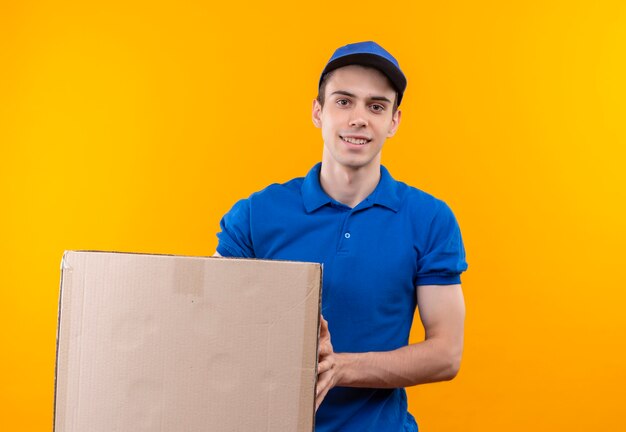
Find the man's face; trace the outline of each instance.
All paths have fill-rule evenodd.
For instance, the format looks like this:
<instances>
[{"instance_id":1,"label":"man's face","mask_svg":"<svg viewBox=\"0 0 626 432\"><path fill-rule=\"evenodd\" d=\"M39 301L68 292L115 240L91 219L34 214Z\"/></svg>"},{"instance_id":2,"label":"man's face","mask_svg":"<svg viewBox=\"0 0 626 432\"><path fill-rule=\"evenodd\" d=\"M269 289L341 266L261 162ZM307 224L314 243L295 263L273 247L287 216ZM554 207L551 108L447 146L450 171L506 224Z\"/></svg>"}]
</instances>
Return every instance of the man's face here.
<instances>
[{"instance_id":1,"label":"man's face","mask_svg":"<svg viewBox=\"0 0 626 432\"><path fill-rule=\"evenodd\" d=\"M380 153L385 140L395 134L400 121L401 111L392 112L396 92L382 73L375 69L355 65L351 65L334 70L326 83L323 108L316 99L313 104L313 121L317 128L321 128L324 145L323 163L340 165L347 168L356 169L380 164Z\"/></svg>"}]
</instances>

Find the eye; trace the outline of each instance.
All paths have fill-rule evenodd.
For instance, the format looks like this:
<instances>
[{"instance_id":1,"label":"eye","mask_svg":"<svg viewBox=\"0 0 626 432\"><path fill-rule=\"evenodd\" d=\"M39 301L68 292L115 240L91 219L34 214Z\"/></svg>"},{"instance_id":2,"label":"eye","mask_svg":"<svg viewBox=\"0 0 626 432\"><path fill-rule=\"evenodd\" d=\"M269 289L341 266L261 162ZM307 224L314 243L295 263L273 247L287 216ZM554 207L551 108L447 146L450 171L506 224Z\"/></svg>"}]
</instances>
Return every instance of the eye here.
<instances>
[{"instance_id":1,"label":"eye","mask_svg":"<svg viewBox=\"0 0 626 432\"><path fill-rule=\"evenodd\" d=\"M385 110L385 107L383 105L377 104L373 104L372 106L371 104L371 109L376 112L381 112Z\"/></svg>"},{"instance_id":2,"label":"eye","mask_svg":"<svg viewBox=\"0 0 626 432\"><path fill-rule=\"evenodd\" d=\"M349 104L349 100L347 99L339 99L335 102L339 105L342 106L347 106Z\"/></svg>"}]
</instances>

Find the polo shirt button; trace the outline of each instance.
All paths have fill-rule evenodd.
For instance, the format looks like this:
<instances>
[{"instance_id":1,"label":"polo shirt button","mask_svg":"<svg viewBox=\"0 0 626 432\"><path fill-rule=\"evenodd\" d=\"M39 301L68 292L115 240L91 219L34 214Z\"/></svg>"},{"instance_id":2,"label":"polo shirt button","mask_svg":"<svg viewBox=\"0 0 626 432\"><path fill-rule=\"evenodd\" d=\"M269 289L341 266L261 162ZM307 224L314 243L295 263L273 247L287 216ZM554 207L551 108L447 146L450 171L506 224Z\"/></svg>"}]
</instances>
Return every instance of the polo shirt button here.
<instances>
[{"instance_id":1,"label":"polo shirt button","mask_svg":"<svg viewBox=\"0 0 626 432\"><path fill-rule=\"evenodd\" d=\"M349 232L346 232L344 235L345 238L348 239L352 236L351 235Z\"/></svg>"}]
</instances>

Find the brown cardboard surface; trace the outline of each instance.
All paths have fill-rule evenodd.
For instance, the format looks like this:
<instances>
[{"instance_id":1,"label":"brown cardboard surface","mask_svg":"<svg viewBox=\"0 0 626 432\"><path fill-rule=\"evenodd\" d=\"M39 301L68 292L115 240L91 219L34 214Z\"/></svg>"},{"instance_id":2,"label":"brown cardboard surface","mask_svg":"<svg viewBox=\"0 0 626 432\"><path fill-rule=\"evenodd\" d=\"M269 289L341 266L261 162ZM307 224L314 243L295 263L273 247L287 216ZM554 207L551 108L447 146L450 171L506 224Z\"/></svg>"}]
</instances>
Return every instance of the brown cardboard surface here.
<instances>
[{"instance_id":1,"label":"brown cardboard surface","mask_svg":"<svg viewBox=\"0 0 626 432\"><path fill-rule=\"evenodd\" d=\"M224 431L313 431L321 268L319 264L276 261L98 252L70 252L63 256L58 338L55 401L55 432Z\"/></svg>"}]
</instances>

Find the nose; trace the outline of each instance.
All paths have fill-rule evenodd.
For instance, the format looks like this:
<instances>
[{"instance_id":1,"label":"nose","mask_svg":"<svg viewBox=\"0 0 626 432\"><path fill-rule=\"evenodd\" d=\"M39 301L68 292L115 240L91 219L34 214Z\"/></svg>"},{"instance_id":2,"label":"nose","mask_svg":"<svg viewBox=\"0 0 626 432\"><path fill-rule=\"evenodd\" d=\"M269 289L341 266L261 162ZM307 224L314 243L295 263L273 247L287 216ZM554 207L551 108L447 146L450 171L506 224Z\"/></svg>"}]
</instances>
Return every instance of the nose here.
<instances>
[{"instance_id":1,"label":"nose","mask_svg":"<svg viewBox=\"0 0 626 432\"><path fill-rule=\"evenodd\" d=\"M368 125L367 120L365 112L363 107L356 106L352 111L349 123L351 127L363 127Z\"/></svg>"}]
</instances>

